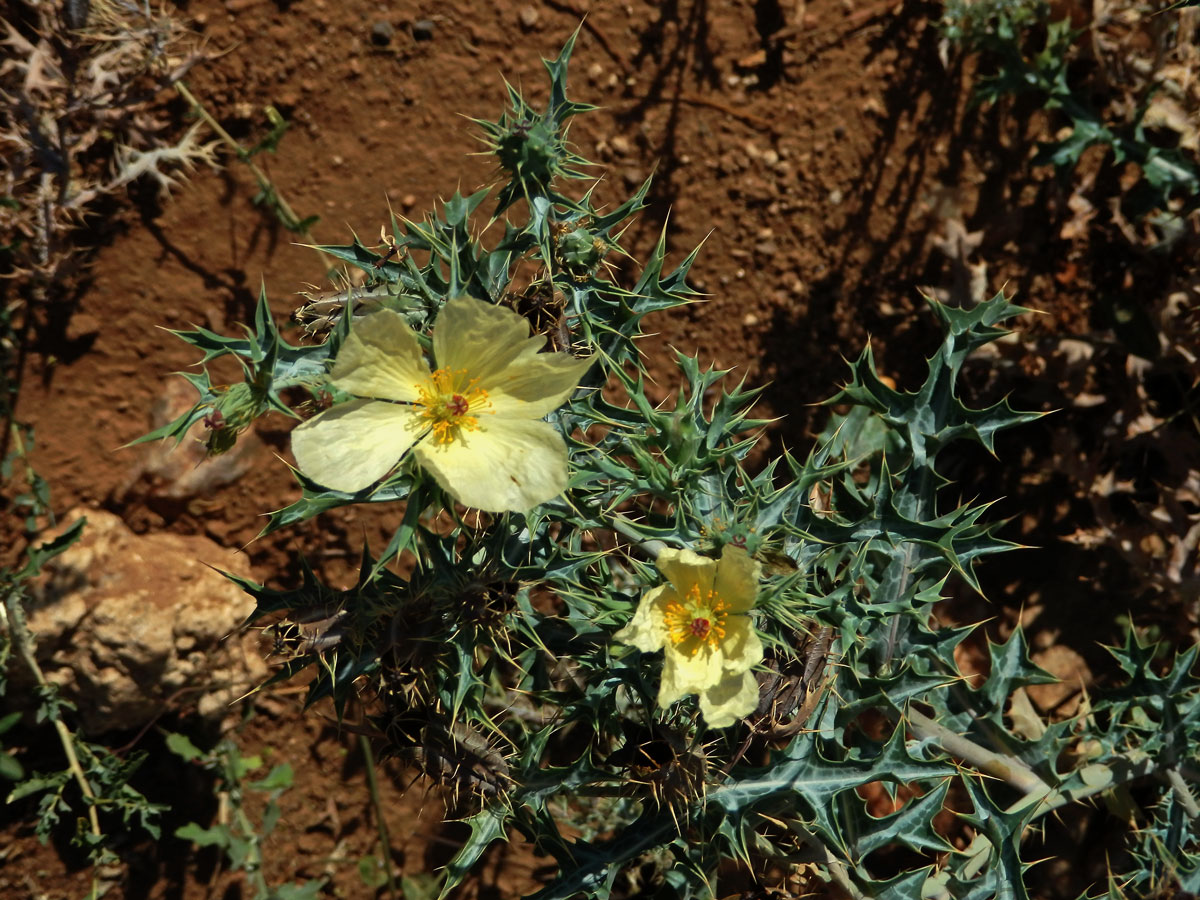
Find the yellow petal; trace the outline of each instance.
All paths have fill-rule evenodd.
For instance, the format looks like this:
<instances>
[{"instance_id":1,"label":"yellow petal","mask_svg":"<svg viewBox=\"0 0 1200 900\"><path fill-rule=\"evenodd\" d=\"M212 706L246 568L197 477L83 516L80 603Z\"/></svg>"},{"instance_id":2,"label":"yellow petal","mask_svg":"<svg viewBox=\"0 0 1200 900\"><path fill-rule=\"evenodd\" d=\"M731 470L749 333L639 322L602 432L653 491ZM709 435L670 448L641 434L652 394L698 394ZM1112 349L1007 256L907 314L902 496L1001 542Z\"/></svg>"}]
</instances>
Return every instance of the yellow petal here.
<instances>
[{"instance_id":1,"label":"yellow petal","mask_svg":"<svg viewBox=\"0 0 1200 900\"><path fill-rule=\"evenodd\" d=\"M628 624L614 635L616 640L631 645L644 652L651 652L661 649L667 641L667 630L664 617L666 603L675 597L674 591L667 585L662 585L645 592L642 596L634 616Z\"/></svg>"},{"instance_id":2,"label":"yellow petal","mask_svg":"<svg viewBox=\"0 0 1200 900\"><path fill-rule=\"evenodd\" d=\"M678 550L670 548L660 551L655 565L677 590L681 597L687 597L693 586L698 587L701 597L707 596L712 587L717 567L716 561L699 555L688 549Z\"/></svg>"},{"instance_id":3,"label":"yellow petal","mask_svg":"<svg viewBox=\"0 0 1200 900\"><path fill-rule=\"evenodd\" d=\"M702 693L724 677L722 656L704 645L695 655L680 651L668 643L666 647L662 679L658 704L664 708L685 695Z\"/></svg>"},{"instance_id":4,"label":"yellow petal","mask_svg":"<svg viewBox=\"0 0 1200 900\"><path fill-rule=\"evenodd\" d=\"M561 406L571 395L594 360L594 356L578 360L565 353L539 353L532 356L522 354L486 380L481 377L480 387L487 391L497 415L539 419Z\"/></svg>"},{"instance_id":5,"label":"yellow petal","mask_svg":"<svg viewBox=\"0 0 1200 900\"><path fill-rule=\"evenodd\" d=\"M754 606L757 596L761 567L743 548L727 544L717 565L714 587L717 594L728 603L731 610L735 612L745 612Z\"/></svg>"},{"instance_id":6,"label":"yellow petal","mask_svg":"<svg viewBox=\"0 0 1200 900\"><path fill-rule=\"evenodd\" d=\"M448 300L439 313L432 336L435 362L438 368L465 369L470 377L479 379L479 386L488 389L498 374L520 357L534 357L545 341L540 337L531 338L529 322L510 309L463 296Z\"/></svg>"},{"instance_id":7,"label":"yellow petal","mask_svg":"<svg viewBox=\"0 0 1200 900\"><path fill-rule=\"evenodd\" d=\"M332 382L338 388L356 396L384 400L415 402L419 397L419 387L430 380L430 370L423 356L417 337L400 314L391 310L383 309L368 315L353 325L349 335L338 353L332 372Z\"/></svg>"},{"instance_id":8,"label":"yellow petal","mask_svg":"<svg viewBox=\"0 0 1200 900\"><path fill-rule=\"evenodd\" d=\"M722 665L725 674L734 674L746 671L762 661L764 653L762 642L752 626L749 617L742 615L732 615L726 621L726 634L719 646L719 652L723 658Z\"/></svg>"},{"instance_id":9,"label":"yellow petal","mask_svg":"<svg viewBox=\"0 0 1200 900\"><path fill-rule=\"evenodd\" d=\"M299 469L312 480L328 488L350 493L364 489L385 476L420 435L423 422L412 407L371 400L356 400L336 406L296 427L291 433L291 446Z\"/></svg>"},{"instance_id":10,"label":"yellow petal","mask_svg":"<svg viewBox=\"0 0 1200 900\"><path fill-rule=\"evenodd\" d=\"M759 699L759 690L756 677L750 671L740 676L729 676L700 695L700 709L708 728L722 728L730 726L756 709Z\"/></svg>"},{"instance_id":11,"label":"yellow petal","mask_svg":"<svg viewBox=\"0 0 1200 900\"><path fill-rule=\"evenodd\" d=\"M568 482L566 445L558 431L546 422L488 416L477 431L460 431L453 441L442 444L432 440L422 441L414 450L417 460L455 500L469 507L490 512L525 511L562 493Z\"/></svg>"}]
</instances>

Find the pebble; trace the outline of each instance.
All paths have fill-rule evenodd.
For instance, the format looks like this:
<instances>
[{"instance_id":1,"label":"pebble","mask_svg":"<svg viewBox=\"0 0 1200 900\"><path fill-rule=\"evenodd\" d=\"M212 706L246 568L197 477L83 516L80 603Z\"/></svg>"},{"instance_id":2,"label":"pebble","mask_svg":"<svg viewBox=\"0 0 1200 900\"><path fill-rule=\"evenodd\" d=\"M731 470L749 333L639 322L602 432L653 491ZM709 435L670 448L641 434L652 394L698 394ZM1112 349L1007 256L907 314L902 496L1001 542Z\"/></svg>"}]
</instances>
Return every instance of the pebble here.
<instances>
[{"instance_id":1,"label":"pebble","mask_svg":"<svg viewBox=\"0 0 1200 900\"><path fill-rule=\"evenodd\" d=\"M523 6L518 14L518 17L522 28L528 31L536 27L538 23L540 16L538 9L532 6Z\"/></svg>"},{"instance_id":2,"label":"pebble","mask_svg":"<svg viewBox=\"0 0 1200 900\"><path fill-rule=\"evenodd\" d=\"M627 156L631 152L632 146L628 138L621 135L615 135L609 141L610 145L615 153L621 156Z\"/></svg>"},{"instance_id":3,"label":"pebble","mask_svg":"<svg viewBox=\"0 0 1200 900\"><path fill-rule=\"evenodd\" d=\"M434 25L433 21L426 19L421 19L413 23L411 27L411 32L414 39L418 41L428 41L433 39L434 33Z\"/></svg>"},{"instance_id":4,"label":"pebble","mask_svg":"<svg viewBox=\"0 0 1200 900\"><path fill-rule=\"evenodd\" d=\"M395 31L394 27L387 21L377 21L372 25L371 32L371 41L374 45L381 46L385 46L390 43L394 35Z\"/></svg>"}]
</instances>

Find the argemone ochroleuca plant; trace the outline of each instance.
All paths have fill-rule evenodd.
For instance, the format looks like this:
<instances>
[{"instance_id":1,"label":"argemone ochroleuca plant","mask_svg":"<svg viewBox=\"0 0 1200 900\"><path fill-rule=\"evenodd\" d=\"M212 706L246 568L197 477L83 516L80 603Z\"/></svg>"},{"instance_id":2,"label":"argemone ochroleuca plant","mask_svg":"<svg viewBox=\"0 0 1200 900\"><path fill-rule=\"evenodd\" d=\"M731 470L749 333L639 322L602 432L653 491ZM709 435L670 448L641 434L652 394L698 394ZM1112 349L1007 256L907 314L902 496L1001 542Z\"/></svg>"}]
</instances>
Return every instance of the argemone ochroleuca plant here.
<instances>
[{"instance_id":1,"label":"argemone ochroleuca plant","mask_svg":"<svg viewBox=\"0 0 1200 900\"><path fill-rule=\"evenodd\" d=\"M331 385L358 398L335 406L292 431L292 449L301 472L317 483L341 492L359 492L383 478L410 449L418 465L433 475L440 486L460 504L488 512L523 511L560 494L567 484L567 451L562 435L542 418L565 402L591 364L592 358L576 359L566 353L538 353L545 339L530 336L528 321L514 312L464 296L450 299L440 312L432 334L434 366L427 364L418 338L400 314L385 308L357 322L336 358Z\"/></svg>"},{"instance_id":2,"label":"argemone ochroleuca plant","mask_svg":"<svg viewBox=\"0 0 1200 900\"><path fill-rule=\"evenodd\" d=\"M989 649L987 678L965 685L955 652L971 628L946 626L936 612L949 578L977 590L976 564L1011 547L989 525L986 504L963 503L940 473L946 448L969 440L994 453L996 433L1040 417L1000 402L976 408L957 394L961 373L976 349L1006 334L1003 322L1024 312L1001 295L966 309L930 302L942 332L917 391L899 390L878 375L869 347L853 364L830 420L807 456L751 457L767 422L752 415L757 392L679 353L677 396L652 399L642 319L695 301L688 256L670 269L666 235L636 263L619 241L647 200L648 182L616 206L565 139L569 121L591 108L566 97L566 72L574 38L551 63L548 105L538 110L510 86L508 111L481 126L508 181L496 192L457 193L420 221L394 221L383 246L322 245L365 277L311 303L301 344L284 341L264 295L248 335L229 338L201 329L178 333L211 360L232 353L244 367L244 383L212 385L208 369L186 376L201 394L193 409L151 435L179 439L203 421L217 453L267 411L297 417L331 390L336 404L292 431L301 496L269 519L267 534L345 506L403 503L403 519L378 559L364 548L357 584L333 583L305 566L302 583L280 588L237 579L258 601L255 618L274 622L284 678L311 671L308 702L362 703L364 724L389 751L441 784L469 834L442 872L441 897L456 889L496 841L522 837L560 866L537 900L615 900L638 892L686 900L720 896L763 871L812 871L808 892L834 880L845 897L1014 898L1039 848L1025 844L1055 810L1134 785L1156 798L1126 840L1130 872L1186 873L1196 891L1195 809L1187 749L1200 743L1200 688L1193 649L1170 665L1131 631L1127 646L1109 648L1126 677L1118 695L1090 697L1090 714L1070 722L1039 716L1022 691L1050 678L1030 663L1020 627ZM898 798L895 811L877 817L859 791L880 784ZM593 356L540 352L549 337ZM456 517L446 496L495 516Z\"/></svg>"}]
</instances>

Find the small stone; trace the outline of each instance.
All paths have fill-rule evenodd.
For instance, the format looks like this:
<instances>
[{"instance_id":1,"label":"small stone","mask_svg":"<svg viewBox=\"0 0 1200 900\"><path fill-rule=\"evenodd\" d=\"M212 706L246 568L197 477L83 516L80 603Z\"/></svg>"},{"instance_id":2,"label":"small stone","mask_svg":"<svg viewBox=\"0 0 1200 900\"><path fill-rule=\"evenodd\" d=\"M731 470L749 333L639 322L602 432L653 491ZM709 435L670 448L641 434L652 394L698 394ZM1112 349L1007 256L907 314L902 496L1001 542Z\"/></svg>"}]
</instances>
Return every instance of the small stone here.
<instances>
[{"instance_id":1,"label":"small stone","mask_svg":"<svg viewBox=\"0 0 1200 900\"><path fill-rule=\"evenodd\" d=\"M743 325L747 327L752 327L758 324L760 320L756 314L752 313L747 313L743 318Z\"/></svg>"},{"instance_id":2,"label":"small stone","mask_svg":"<svg viewBox=\"0 0 1200 900\"><path fill-rule=\"evenodd\" d=\"M620 156L625 156L629 155L632 149L632 145L628 138L621 135L615 135L609 140L610 145L615 153Z\"/></svg>"},{"instance_id":3,"label":"small stone","mask_svg":"<svg viewBox=\"0 0 1200 900\"><path fill-rule=\"evenodd\" d=\"M371 42L377 46L385 46L389 44L394 36L395 30L393 26L387 21L376 21L371 28Z\"/></svg>"},{"instance_id":4,"label":"small stone","mask_svg":"<svg viewBox=\"0 0 1200 900\"><path fill-rule=\"evenodd\" d=\"M523 29L527 31L534 29L537 25L540 17L539 11L534 6L523 6L518 14L518 18Z\"/></svg>"},{"instance_id":5,"label":"small stone","mask_svg":"<svg viewBox=\"0 0 1200 900\"><path fill-rule=\"evenodd\" d=\"M426 19L422 19L413 23L411 27L411 32L414 39L418 41L428 41L433 39L435 27L433 21Z\"/></svg>"}]
</instances>

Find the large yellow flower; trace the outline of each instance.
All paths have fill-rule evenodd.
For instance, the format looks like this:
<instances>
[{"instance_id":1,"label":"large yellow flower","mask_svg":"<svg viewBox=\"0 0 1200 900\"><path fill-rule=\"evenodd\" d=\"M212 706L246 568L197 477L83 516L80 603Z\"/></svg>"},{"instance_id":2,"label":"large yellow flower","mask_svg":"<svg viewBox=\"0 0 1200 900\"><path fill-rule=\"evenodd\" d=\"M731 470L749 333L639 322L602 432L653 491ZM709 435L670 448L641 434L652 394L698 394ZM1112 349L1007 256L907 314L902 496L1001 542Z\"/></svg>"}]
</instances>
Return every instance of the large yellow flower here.
<instances>
[{"instance_id":1,"label":"large yellow flower","mask_svg":"<svg viewBox=\"0 0 1200 900\"><path fill-rule=\"evenodd\" d=\"M592 361L560 353L539 353L544 339L530 336L528 320L507 309L466 297L450 299L439 313L432 335L434 369L426 361L416 335L399 313L382 309L357 322L339 352L332 373L332 385L361 399L339 404L297 427L292 433L292 449L301 472L323 486L345 492L360 491L386 476L410 447L417 462L459 503L488 512L524 511L561 493L567 485L567 449L561 433L542 419L570 396Z\"/></svg>"},{"instance_id":2,"label":"large yellow flower","mask_svg":"<svg viewBox=\"0 0 1200 900\"><path fill-rule=\"evenodd\" d=\"M664 708L687 694L699 694L700 709L709 727L726 727L754 710L758 702L758 685L751 668L763 660L763 647L746 613L755 605L761 568L743 548L726 546L719 562L686 550L665 549L658 554L657 567L669 582L644 593L632 621L614 636L644 652L665 651L663 675L657 703Z\"/></svg>"}]
</instances>

